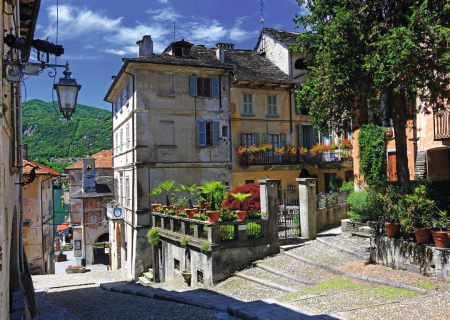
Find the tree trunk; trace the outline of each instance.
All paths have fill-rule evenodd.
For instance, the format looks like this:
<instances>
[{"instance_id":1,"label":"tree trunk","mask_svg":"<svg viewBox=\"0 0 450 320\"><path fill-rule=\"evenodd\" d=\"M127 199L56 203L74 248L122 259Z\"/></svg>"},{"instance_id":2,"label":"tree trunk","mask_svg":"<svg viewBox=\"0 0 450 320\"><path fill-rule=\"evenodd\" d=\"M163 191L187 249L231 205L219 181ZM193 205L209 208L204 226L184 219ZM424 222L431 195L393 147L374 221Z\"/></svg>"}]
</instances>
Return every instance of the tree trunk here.
<instances>
[{"instance_id":1,"label":"tree trunk","mask_svg":"<svg viewBox=\"0 0 450 320\"><path fill-rule=\"evenodd\" d=\"M406 189L409 189L410 181L410 174L408 166L406 128L405 130L406 122L406 115L407 111L406 100L402 92L395 92L393 86L390 86L387 91L386 94L390 110L392 115L395 135L396 157L397 158L396 165L396 176L400 186Z\"/></svg>"}]
</instances>

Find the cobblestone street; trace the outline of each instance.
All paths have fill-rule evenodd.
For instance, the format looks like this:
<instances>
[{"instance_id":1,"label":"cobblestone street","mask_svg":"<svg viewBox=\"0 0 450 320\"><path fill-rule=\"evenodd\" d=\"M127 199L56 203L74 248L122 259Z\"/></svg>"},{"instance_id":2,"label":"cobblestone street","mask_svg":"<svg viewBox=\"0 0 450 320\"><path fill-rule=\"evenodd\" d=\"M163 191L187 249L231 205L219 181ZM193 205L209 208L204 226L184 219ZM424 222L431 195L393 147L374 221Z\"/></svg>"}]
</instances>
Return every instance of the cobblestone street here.
<instances>
[{"instance_id":1,"label":"cobblestone street","mask_svg":"<svg viewBox=\"0 0 450 320\"><path fill-rule=\"evenodd\" d=\"M41 313L38 319L251 319L306 319L317 316L313 319L396 319L404 318L429 320L446 318L450 312L450 282L400 270L395 270L379 265L368 264L370 239L345 233L332 236L324 236L295 247L283 250L280 254L255 262L253 267L243 270L209 290L177 285L157 284L150 286L122 282L118 271L95 270L82 274L62 274L33 277Z\"/></svg>"}]
</instances>

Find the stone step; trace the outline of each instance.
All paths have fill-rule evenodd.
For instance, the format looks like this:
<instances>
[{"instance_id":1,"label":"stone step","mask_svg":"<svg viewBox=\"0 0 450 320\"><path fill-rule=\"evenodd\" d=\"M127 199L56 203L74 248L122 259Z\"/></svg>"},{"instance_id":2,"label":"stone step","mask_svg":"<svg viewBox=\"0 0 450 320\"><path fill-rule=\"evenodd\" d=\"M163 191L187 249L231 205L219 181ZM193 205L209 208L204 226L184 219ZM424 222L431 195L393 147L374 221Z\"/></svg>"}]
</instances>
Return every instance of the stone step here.
<instances>
[{"instance_id":1,"label":"stone step","mask_svg":"<svg viewBox=\"0 0 450 320\"><path fill-rule=\"evenodd\" d=\"M147 279L148 280L146 281L153 282L154 276L153 277L153 272L146 272L144 273L143 273L142 277L143 277Z\"/></svg>"},{"instance_id":2,"label":"stone step","mask_svg":"<svg viewBox=\"0 0 450 320\"><path fill-rule=\"evenodd\" d=\"M145 277L138 277L138 283L145 286L148 286L152 284L152 282L146 279L148 278Z\"/></svg>"}]
</instances>

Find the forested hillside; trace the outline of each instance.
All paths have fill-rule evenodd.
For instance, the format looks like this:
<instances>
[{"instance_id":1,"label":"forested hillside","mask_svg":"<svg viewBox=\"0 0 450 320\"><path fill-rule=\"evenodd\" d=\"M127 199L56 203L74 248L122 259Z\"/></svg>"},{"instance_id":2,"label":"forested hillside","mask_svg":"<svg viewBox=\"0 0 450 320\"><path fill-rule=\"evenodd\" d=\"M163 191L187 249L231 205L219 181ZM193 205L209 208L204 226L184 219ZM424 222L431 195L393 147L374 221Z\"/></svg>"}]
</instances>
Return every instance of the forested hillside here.
<instances>
[{"instance_id":1,"label":"forested hillside","mask_svg":"<svg viewBox=\"0 0 450 320\"><path fill-rule=\"evenodd\" d=\"M97 108L78 104L75 113L68 122L60 113L57 102L53 103L35 99L26 102L22 104L22 122L23 142L28 145L28 157L35 160L44 159L50 161L55 158L82 157L95 153L101 150L112 148L112 142L111 137L112 127L111 112Z\"/></svg>"}]
</instances>

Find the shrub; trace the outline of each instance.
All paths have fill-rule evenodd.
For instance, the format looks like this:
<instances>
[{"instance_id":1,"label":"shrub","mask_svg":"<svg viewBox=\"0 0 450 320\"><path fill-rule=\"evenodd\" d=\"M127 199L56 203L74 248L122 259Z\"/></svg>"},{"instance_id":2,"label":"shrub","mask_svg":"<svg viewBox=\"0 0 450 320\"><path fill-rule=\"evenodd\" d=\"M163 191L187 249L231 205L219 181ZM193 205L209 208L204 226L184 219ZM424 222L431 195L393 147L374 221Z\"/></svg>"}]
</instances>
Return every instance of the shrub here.
<instances>
[{"instance_id":1,"label":"shrub","mask_svg":"<svg viewBox=\"0 0 450 320\"><path fill-rule=\"evenodd\" d=\"M237 214L233 212L225 210L223 210L221 214L220 221L224 222L229 221L235 221L237 218Z\"/></svg>"},{"instance_id":2,"label":"shrub","mask_svg":"<svg viewBox=\"0 0 450 320\"><path fill-rule=\"evenodd\" d=\"M261 212L252 211L247 213L247 218L250 219L261 219Z\"/></svg>"},{"instance_id":3,"label":"shrub","mask_svg":"<svg viewBox=\"0 0 450 320\"><path fill-rule=\"evenodd\" d=\"M194 213L194 219L202 221L207 221L208 219L207 215L205 214L200 213L196 213L195 215Z\"/></svg>"},{"instance_id":4,"label":"shrub","mask_svg":"<svg viewBox=\"0 0 450 320\"><path fill-rule=\"evenodd\" d=\"M207 253L210 249L211 247L209 242L206 241L202 243L200 249L202 253Z\"/></svg>"},{"instance_id":5,"label":"shrub","mask_svg":"<svg viewBox=\"0 0 450 320\"><path fill-rule=\"evenodd\" d=\"M348 203L350 207L350 211L348 213L352 222L364 222L365 216L366 201L367 195L367 191L355 191L350 194L347 199L347 203Z\"/></svg>"},{"instance_id":6,"label":"shrub","mask_svg":"<svg viewBox=\"0 0 450 320\"><path fill-rule=\"evenodd\" d=\"M259 223L253 222L249 222L247 225L247 238L252 239L256 239L261 237L261 226Z\"/></svg>"},{"instance_id":7,"label":"shrub","mask_svg":"<svg viewBox=\"0 0 450 320\"><path fill-rule=\"evenodd\" d=\"M148 233L148 239L149 243L150 243L156 246L157 245L158 245L160 240L159 236L159 232L158 229L152 228Z\"/></svg>"},{"instance_id":8,"label":"shrub","mask_svg":"<svg viewBox=\"0 0 450 320\"><path fill-rule=\"evenodd\" d=\"M187 237L185 236L183 236L180 242L181 246L184 248L187 246L189 241Z\"/></svg>"},{"instance_id":9,"label":"shrub","mask_svg":"<svg viewBox=\"0 0 450 320\"><path fill-rule=\"evenodd\" d=\"M252 194L243 202L243 210L248 211L260 211L261 206L260 205L260 185L253 183L245 184L235 188L228 193L225 199L222 204L222 207L227 209L231 211L232 210L240 210L240 202L234 198L231 193L237 194L236 193Z\"/></svg>"}]
</instances>

